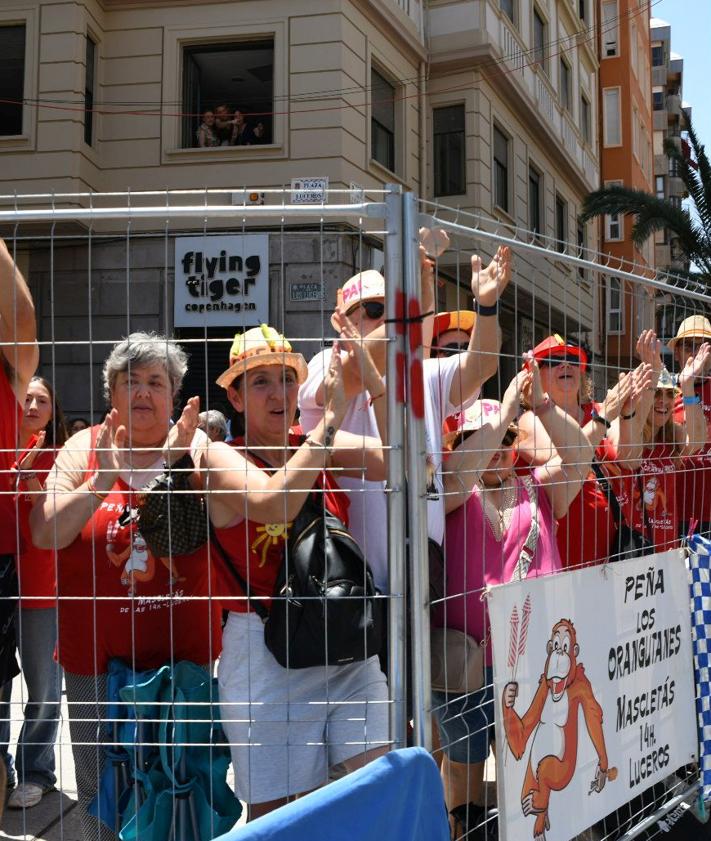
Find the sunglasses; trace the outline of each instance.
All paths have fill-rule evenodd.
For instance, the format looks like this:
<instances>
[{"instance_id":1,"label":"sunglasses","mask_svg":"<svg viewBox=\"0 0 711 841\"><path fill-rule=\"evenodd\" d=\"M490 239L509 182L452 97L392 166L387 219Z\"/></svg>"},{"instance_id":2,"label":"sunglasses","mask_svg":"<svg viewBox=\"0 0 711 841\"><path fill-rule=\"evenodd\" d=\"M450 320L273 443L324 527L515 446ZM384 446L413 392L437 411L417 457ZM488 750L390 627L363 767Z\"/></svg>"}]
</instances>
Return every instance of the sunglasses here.
<instances>
[{"instance_id":1,"label":"sunglasses","mask_svg":"<svg viewBox=\"0 0 711 841\"><path fill-rule=\"evenodd\" d=\"M436 346L431 348L431 358L444 357L448 356L452 354L459 353L468 350L468 343L451 342L437 348Z\"/></svg>"},{"instance_id":2,"label":"sunglasses","mask_svg":"<svg viewBox=\"0 0 711 841\"><path fill-rule=\"evenodd\" d=\"M546 357L538 360L539 367L555 368L563 364L578 366L580 365L580 360L578 357L565 355L565 356Z\"/></svg>"},{"instance_id":3,"label":"sunglasses","mask_svg":"<svg viewBox=\"0 0 711 841\"><path fill-rule=\"evenodd\" d=\"M513 445L516 440L517 436L517 432L511 430L507 430L502 440L502 447L509 447Z\"/></svg>"},{"instance_id":4,"label":"sunglasses","mask_svg":"<svg viewBox=\"0 0 711 841\"><path fill-rule=\"evenodd\" d=\"M382 302L374 301L364 301L357 304L345 313L349 316L361 307L365 311L366 317L371 320L378 320L383 317L385 310L384 304Z\"/></svg>"}]
</instances>

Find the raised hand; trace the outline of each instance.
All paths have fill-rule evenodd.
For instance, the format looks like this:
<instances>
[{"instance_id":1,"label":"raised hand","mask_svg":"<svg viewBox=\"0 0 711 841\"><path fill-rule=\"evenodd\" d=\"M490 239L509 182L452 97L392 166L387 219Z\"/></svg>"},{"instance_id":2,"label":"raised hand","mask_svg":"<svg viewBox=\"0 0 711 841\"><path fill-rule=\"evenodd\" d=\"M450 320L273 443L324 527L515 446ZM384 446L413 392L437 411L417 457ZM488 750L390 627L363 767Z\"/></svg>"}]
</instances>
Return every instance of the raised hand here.
<instances>
[{"instance_id":1,"label":"raised hand","mask_svg":"<svg viewBox=\"0 0 711 841\"><path fill-rule=\"evenodd\" d=\"M340 354L340 344L338 341L333 344L330 361L324 377L323 387L324 391L324 415L328 418L329 422L337 428L340 424L347 410L348 402L344 385L343 366Z\"/></svg>"},{"instance_id":2,"label":"raised hand","mask_svg":"<svg viewBox=\"0 0 711 841\"><path fill-rule=\"evenodd\" d=\"M36 441L32 448L27 451L18 462L18 471L31 471L36 459L43 449L46 437L46 432L43 430L38 433Z\"/></svg>"},{"instance_id":3,"label":"raised hand","mask_svg":"<svg viewBox=\"0 0 711 841\"><path fill-rule=\"evenodd\" d=\"M600 414L609 421L615 420L621 414L628 414L628 412L623 412L623 408L631 398L634 391L634 374L631 372L620 373L617 383L609 389L602 404Z\"/></svg>"},{"instance_id":4,"label":"raised hand","mask_svg":"<svg viewBox=\"0 0 711 841\"><path fill-rule=\"evenodd\" d=\"M688 358L684 368L680 373L678 382L680 387L689 384L693 385L694 380L702 376L706 371L711 361L711 344L704 342L700 346L695 356Z\"/></svg>"},{"instance_id":5,"label":"raised hand","mask_svg":"<svg viewBox=\"0 0 711 841\"><path fill-rule=\"evenodd\" d=\"M543 391L538 363L531 350L523 355L526 369L531 373L530 379L524 386L522 390L522 397L532 409L542 405L548 398L547 394Z\"/></svg>"},{"instance_id":6,"label":"raised hand","mask_svg":"<svg viewBox=\"0 0 711 841\"><path fill-rule=\"evenodd\" d=\"M109 491L125 466L125 446L127 433L125 426L118 423L118 411L114 408L108 413L97 434L95 445L96 461L98 468L94 486L100 492Z\"/></svg>"},{"instance_id":7,"label":"raised hand","mask_svg":"<svg viewBox=\"0 0 711 841\"><path fill-rule=\"evenodd\" d=\"M492 260L486 268L482 268L481 258L477 255L473 255L471 259L472 274L471 287L473 296L481 306L494 306L511 279L512 258L509 246L499 246Z\"/></svg>"},{"instance_id":8,"label":"raised hand","mask_svg":"<svg viewBox=\"0 0 711 841\"><path fill-rule=\"evenodd\" d=\"M367 343L360 335L358 330L349 317L342 310L334 312L334 324L340 335L339 345L341 349L345 350L354 362L354 367L361 379L364 388L374 397L381 395L384 391L384 384L370 353Z\"/></svg>"},{"instance_id":9,"label":"raised hand","mask_svg":"<svg viewBox=\"0 0 711 841\"><path fill-rule=\"evenodd\" d=\"M530 369L524 368L516 373L503 394L502 401L502 414L506 415L510 410L514 415L521 402L521 399L525 392L530 391L532 383L533 373Z\"/></svg>"},{"instance_id":10,"label":"raised hand","mask_svg":"<svg viewBox=\"0 0 711 841\"><path fill-rule=\"evenodd\" d=\"M643 330L638 339L636 346L637 354L642 362L651 365L654 371L660 373L663 367L663 363L661 355L662 343L657 337L655 330Z\"/></svg>"},{"instance_id":11,"label":"raised hand","mask_svg":"<svg viewBox=\"0 0 711 841\"><path fill-rule=\"evenodd\" d=\"M200 402L199 397L195 396L188 399L179 419L170 429L162 453L165 463L170 466L174 464L184 455L189 452L199 422Z\"/></svg>"}]
</instances>

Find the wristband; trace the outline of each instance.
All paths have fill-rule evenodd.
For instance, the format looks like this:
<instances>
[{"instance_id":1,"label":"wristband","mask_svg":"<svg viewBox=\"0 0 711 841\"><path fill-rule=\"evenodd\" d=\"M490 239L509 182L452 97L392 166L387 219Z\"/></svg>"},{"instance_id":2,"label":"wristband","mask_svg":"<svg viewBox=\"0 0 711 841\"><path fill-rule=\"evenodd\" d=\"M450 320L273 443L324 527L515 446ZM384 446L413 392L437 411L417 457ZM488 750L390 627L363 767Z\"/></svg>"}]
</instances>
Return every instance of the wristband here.
<instances>
[{"instance_id":1,"label":"wristband","mask_svg":"<svg viewBox=\"0 0 711 841\"><path fill-rule=\"evenodd\" d=\"M332 449L324 443L317 442L307 435L304 439L303 443L307 444L311 448L320 450L326 454L330 459L332 456Z\"/></svg>"},{"instance_id":2,"label":"wristband","mask_svg":"<svg viewBox=\"0 0 711 841\"><path fill-rule=\"evenodd\" d=\"M540 417L552 409L553 404L549 396L546 396L542 404L533 408L533 413L536 417Z\"/></svg>"},{"instance_id":3,"label":"wristband","mask_svg":"<svg viewBox=\"0 0 711 841\"><path fill-rule=\"evenodd\" d=\"M599 414L595 409L591 413L591 419L596 422L604 425L608 430L611 426L611 423L603 416Z\"/></svg>"},{"instance_id":4,"label":"wristband","mask_svg":"<svg viewBox=\"0 0 711 841\"><path fill-rule=\"evenodd\" d=\"M620 415L621 419L624 420L629 420L635 417L636 415L636 410L631 413L626 415L624 414Z\"/></svg>"},{"instance_id":5,"label":"wristband","mask_svg":"<svg viewBox=\"0 0 711 841\"><path fill-rule=\"evenodd\" d=\"M479 304L479 302L475 300L473 306L474 312L484 317L489 316L494 316L498 314L499 309L499 305L498 300L494 305L488 306L483 305Z\"/></svg>"},{"instance_id":6,"label":"wristband","mask_svg":"<svg viewBox=\"0 0 711 841\"><path fill-rule=\"evenodd\" d=\"M698 405L701 403L701 399L699 395L695 395L691 396L685 396L681 399L684 406L694 405Z\"/></svg>"},{"instance_id":7,"label":"wristband","mask_svg":"<svg viewBox=\"0 0 711 841\"><path fill-rule=\"evenodd\" d=\"M37 473L34 471L21 469L17 471L18 479L22 481L28 481L33 479L37 479Z\"/></svg>"},{"instance_id":8,"label":"wristband","mask_svg":"<svg viewBox=\"0 0 711 841\"><path fill-rule=\"evenodd\" d=\"M101 501L103 501L107 498L111 491L102 492L98 491L95 486L95 482L98 476L98 473L95 473L87 482L87 490L94 496Z\"/></svg>"}]
</instances>

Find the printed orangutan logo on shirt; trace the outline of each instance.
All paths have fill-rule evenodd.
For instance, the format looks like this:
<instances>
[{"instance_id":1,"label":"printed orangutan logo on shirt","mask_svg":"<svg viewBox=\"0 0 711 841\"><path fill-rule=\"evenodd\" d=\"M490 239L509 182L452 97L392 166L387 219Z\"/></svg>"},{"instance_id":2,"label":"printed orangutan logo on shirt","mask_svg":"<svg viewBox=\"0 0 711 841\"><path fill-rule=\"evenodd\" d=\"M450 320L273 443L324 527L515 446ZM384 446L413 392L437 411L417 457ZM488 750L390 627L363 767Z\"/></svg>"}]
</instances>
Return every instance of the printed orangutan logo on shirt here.
<instances>
[{"instance_id":1,"label":"printed orangutan logo on shirt","mask_svg":"<svg viewBox=\"0 0 711 841\"><path fill-rule=\"evenodd\" d=\"M107 533L106 553L109 560L115 567L121 568L120 580L122 585L126 587L130 595L134 595L138 584L152 581L155 575L156 565L155 560L137 526L138 509L126 505L119 517L108 526ZM169 573L171 587L186 579L179 574L173 558L168 557L160 557L160 561Z\"/></svg>"},{"instance_id":2,"label":"printed orangutan logo on shirt","mask_svg":"<svg viewBox=\"0 0 711 841\"><path fill-rule=\"evenodd\" d=\"M521 796L521 805L524 816L535 816L532 838L545 840L545 831L550 829L548 810L551 791L563 791L573 779L577 766L579 709L582 708L586 729L598 756L598 765L588 793L601 793L607 780L615 781L618 769L609 767L602 724L603 713L582 664L576 661L580 651L574 626L569 619L560 619L553 627L546 647L547 657L537 690L528 709L521 718L514 708L519 684L514 680L505 685L502 696L503 721L507 742L516 760L521 760L529 740L533 734Z\"/></svg>"},{"instance_id":3,"label":"printed orangutan logo on shirt","mask_svg":"<svg viewBox=\"0 0 711 841\"><path fill-rule=\"evenodd\" d=\"M666 495L661 485L659 477L655 476L651 476L647 480L644 486L643 495L644 506L648 513L652 514L658 511L665 512L667 503L666 499Z\"/></svg>"}]
</instances>

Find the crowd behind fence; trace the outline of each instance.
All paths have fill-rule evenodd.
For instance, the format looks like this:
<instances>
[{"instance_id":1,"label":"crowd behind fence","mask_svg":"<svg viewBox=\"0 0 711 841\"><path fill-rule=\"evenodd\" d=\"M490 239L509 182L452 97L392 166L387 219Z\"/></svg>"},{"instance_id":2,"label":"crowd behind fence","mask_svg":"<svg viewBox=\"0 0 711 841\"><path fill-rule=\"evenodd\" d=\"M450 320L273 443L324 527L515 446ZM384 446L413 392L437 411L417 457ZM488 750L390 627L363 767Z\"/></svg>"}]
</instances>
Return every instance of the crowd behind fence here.
<instances>
[{"instance_id":1,"label":"crowd behind fence","mask_svg":"<svg viewBox=\"0 0 711 841\"><path fill-rule=\"evenodd\" d=\"M663 580L656 607L636 615L650 633L663 608L664 576L686 581L684 535L708 534L711 336L708 294L693 284L437 205L394 187L367 196L331 191L324 206L290 205L288 192L268 191L264 206L235 206L226 192L11 197L0 208L7 251L1 255L0 491L3 625L0 739L10 788L8 806L26 815L51 788L71 789L56 759L72 751L83 838L183 837L205 841L408 743L427 747L440 767L453 838L516 837L499 813L507 778L524 779L520 802L505 804L533 837L611 839L655 836L665 818L698 803L697 750L680 759L673 739L665 760L652 732L640 732L646 786L606 755L618 738L594 680L575 670L583 660L592 676L591 639L580 638L583 620L563 611L550 633L545 670L556 657L563 672L550 672L550 699L524 713L523 695L535 693L540 663L529 665L525 635L539 632L526 588L561 580L583 604L585 593L648 555ZM678 717L694 717L689 617L665 643L686 686L690 708L674 707L674 684L655 738ZM562 825L557 794L589 773L589 795ZM521 595L507 623L491 619L491 587ZM614 802L591 826L573 815L593 802ZM560 742L532 761L551 715ZM566 754L572 727L583 763ZM12 687L16 647L25 682ZM575 713L557 721L561 697ZM614 633L623 644L633 632L620 625ZM497 657L509 646L506 674ZM601 623L615 624L601 603ZM586 714L578 737L578 703Z\"/></svg>"}]
</instances>

